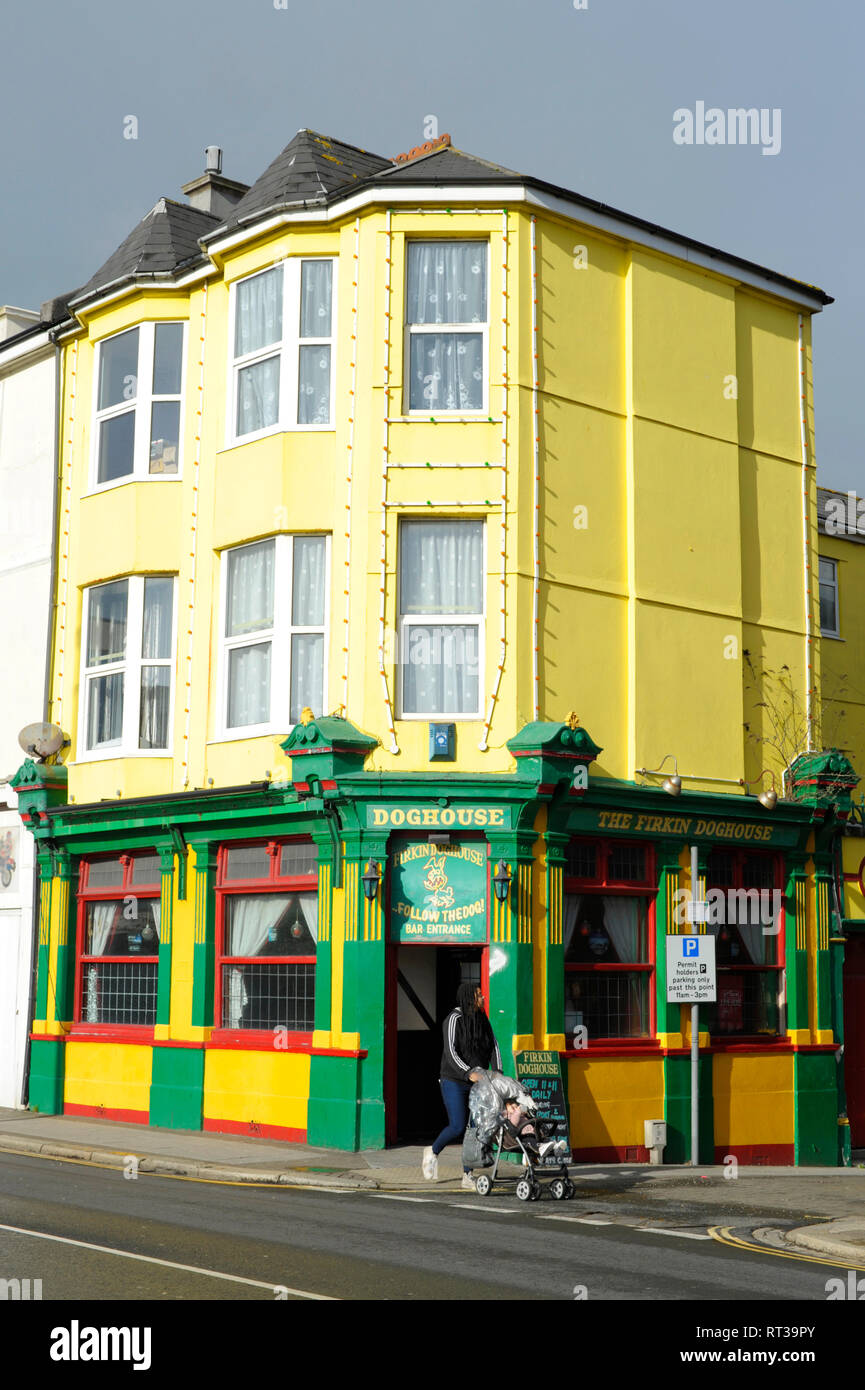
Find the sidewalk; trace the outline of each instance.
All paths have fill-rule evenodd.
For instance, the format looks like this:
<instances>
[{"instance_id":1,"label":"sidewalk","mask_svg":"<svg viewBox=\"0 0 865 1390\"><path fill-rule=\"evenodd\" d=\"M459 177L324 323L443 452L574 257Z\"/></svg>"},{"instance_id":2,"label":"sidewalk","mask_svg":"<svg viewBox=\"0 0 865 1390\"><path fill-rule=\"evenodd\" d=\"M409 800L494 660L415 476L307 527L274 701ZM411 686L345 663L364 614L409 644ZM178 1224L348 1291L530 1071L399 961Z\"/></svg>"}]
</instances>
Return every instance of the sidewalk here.
<instances>
[{"instance_id":1,"label":"sidewalk","mask_svg":"<svg viewBox=\"0 0 865 1390\"><path fill-rule=\"evenodd\" d=\"M426 1183L421 1174L422 1148L410 1146L353 1153L247 1137L165 1129L92 1118L38 1115L27 1111L0 1108L0 1151L39 1154L119 1169L134 1155L140 1172L227 1183L280 1184L343 1191L374 1191L424 1194L461 1192L462 1168L458 1146L450 1146L439 1158L439 1181ZM865 1168L740 1167L735 1183L725 1179L722 1167L574 1164L570 1169L580 1197L604 1199L631 1193L651 1201L701 1206L706 1226L727 1221L729 1210L750 1206L788 1221L792 1218L819 1223L783 1232L788 1243L855 1264L865 1264Z\"/></svg>"}]
</instances>

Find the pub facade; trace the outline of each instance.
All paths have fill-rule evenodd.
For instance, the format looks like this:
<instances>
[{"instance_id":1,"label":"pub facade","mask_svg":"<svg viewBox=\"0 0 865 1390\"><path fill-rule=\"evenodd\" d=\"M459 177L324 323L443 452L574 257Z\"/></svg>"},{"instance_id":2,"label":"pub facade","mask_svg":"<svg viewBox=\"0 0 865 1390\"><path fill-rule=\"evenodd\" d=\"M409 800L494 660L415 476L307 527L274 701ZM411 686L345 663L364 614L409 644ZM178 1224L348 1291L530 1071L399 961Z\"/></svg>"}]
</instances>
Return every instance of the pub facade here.
<instances>
[{"instance_id":1,"label":"pub facade","mask_svg":"<svg viewBox=\"0 0 865 1390\"><path fill-rule=\"evenodd\" d=\"M692 845L718 948L718 1003L701 1012L702 1159L836 1164L843 1156L833 857L858 778L846 756L820 747L818 597L801 538L816 546L809 317L830 301L819 290L456 150L447 138L393 160L302 130L250 189L209 168L184 205L163 198L85 288L70 297L54 335L62 360L60 494L49 716L70 740L57 760L24 762L14 784L41 871L37 998L31 1038L31 1104L45 1110L358 1149L434 1136L442 1120L437 1078L442 1023L463 980L481 983L507 1067L526 1049L564 1056L573 1150L587 1161L645 1159L643 1121L666 1119L668 1162L689 1157L689 1010L667 1003L665 938L684 931ZM805 718L802 748L772 749L773 670L789 671L792 712Z\"/></svg>"}]
</instances>

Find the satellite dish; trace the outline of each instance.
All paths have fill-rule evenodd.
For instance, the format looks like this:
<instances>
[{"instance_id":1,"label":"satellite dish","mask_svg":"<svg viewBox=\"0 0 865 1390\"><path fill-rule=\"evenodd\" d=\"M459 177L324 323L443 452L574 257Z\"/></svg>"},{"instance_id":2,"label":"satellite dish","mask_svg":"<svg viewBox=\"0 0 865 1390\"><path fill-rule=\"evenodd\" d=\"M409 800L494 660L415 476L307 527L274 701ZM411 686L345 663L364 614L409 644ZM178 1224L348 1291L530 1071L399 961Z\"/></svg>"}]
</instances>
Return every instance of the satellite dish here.
<instances>
[{"instance_id":1,"label":"satellite dish","mask_svg":"<svg viewBox=\"0 0 865 1390\"><path fill-rule=\"evenodd\" d=\"M31 754L35 752L43 758L55 753L61 749L65 742L65 737L60 727L51 723L35 723L25 727L19 734L18 739L20 747L26 752Z\"/></svg>"}]
</instances>

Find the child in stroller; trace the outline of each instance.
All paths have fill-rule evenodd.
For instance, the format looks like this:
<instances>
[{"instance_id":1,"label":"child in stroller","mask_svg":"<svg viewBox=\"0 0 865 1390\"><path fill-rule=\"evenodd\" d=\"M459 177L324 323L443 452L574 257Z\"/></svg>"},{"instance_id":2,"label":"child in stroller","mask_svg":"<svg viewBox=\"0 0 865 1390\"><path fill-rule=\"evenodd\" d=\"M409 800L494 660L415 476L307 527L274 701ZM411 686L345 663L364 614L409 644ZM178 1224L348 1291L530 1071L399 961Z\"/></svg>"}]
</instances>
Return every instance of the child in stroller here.
<instances>
[{"instance_id":1,"label":"child in stroller","mask_svg":"<svg viewBox=\"0 0 865 1390\"><path fill-rule=\"evenodd\" d=\"M492 1167L490 1175L482 1174L475 1179L475 1188L479 1196L485 1196L498 1184L516 1179L516 1196L521 1200L536 1200L541 1192L540 1178L549 1179L549 1194L557 1199L573 1197L574 1187L568 1174L570 1150L566 1139L550 1137L551 1126L535 1115L535 1102L517 1081L494 1071L480 1072L469 1096L469 1109L473 1124L466 1132L463 1149L463 1160L465 1168ZM514 1171L514 1165L500 1159L509 1152L522 1155L522 1164Z\"/></svg>"},{"instance_id":2,"label":"child in stroller","mask_svg":"<svg viewBox=\"0 0 865 1390\"><path fill-rule=\"evenodd\" d=\"M502 1136L502 1148L507 1151L523 1151L531 1162L538 1162L549 1153L564 1153L568 1151L568 1145L562 1140L555 1140L547 1137L547 1128L539 1121L528 1115L519 1101L514 1098L505 1100L503 1109L500 1113Z\"/></svg>"}]
</instances>

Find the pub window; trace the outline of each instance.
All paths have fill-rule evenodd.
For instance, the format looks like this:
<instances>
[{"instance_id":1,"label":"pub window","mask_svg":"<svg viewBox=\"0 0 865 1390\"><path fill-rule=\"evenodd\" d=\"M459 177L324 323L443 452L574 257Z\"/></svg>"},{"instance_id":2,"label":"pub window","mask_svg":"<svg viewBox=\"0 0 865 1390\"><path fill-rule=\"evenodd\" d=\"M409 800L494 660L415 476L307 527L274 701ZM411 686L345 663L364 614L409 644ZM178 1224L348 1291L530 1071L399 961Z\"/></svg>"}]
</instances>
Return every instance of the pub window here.
<instances>
[{"instance_id":1,"label":"pub window","mask_svg":"<svg viewBox=\"0 0 865 1390\"><path fill-rule=\"evenodd\" d=\"M782 1029L783 976L782 971L780 864L777 855L727 848L714 850L708 856L705 879L709 911L707 930L716 937L717 1003L701 1006L701 1024L715 1037L778 1036Z\"/></svg>"},{"instance_id":2,"label":"pub window","mask_svg":"<svg viewBox=\"0 0 865 1390\"><path fill-rule=\"evenodd\" d=\"M283 1028L289 1033L310 1034L314 1026L315 970L318 914L317 851L309 839L224 846L219 855L217 885L217 1025L226 1030L253 1033Z\"/></svg>"},{"instance_id":3,"label":"pub window","mask_svg":"<svg viewBox=\"0 0 865 1390\"><path fill-rule=\"evenodd\" d=\"M563 928L565 983L564 1026L567 1039L584 1027L588 1041L649 1037L652 1030L650 999L653 965L650 941L650 909L654 892L652 855L649 846L637 843L573 840L568 848L565 866Z\"/></svg>"},{"instance_id":4,"label":"pub window","mask_svg":"<svg viewBox=\"0 0 865 1390\"><path fill-rule=\"evenodd\" d=\"M87 860L81 863L77 908L77 966L75 1019L79 1024L153 1028L156 1020L161 875L159 854L146 852Z\"/></svg>"}]
</instances>

